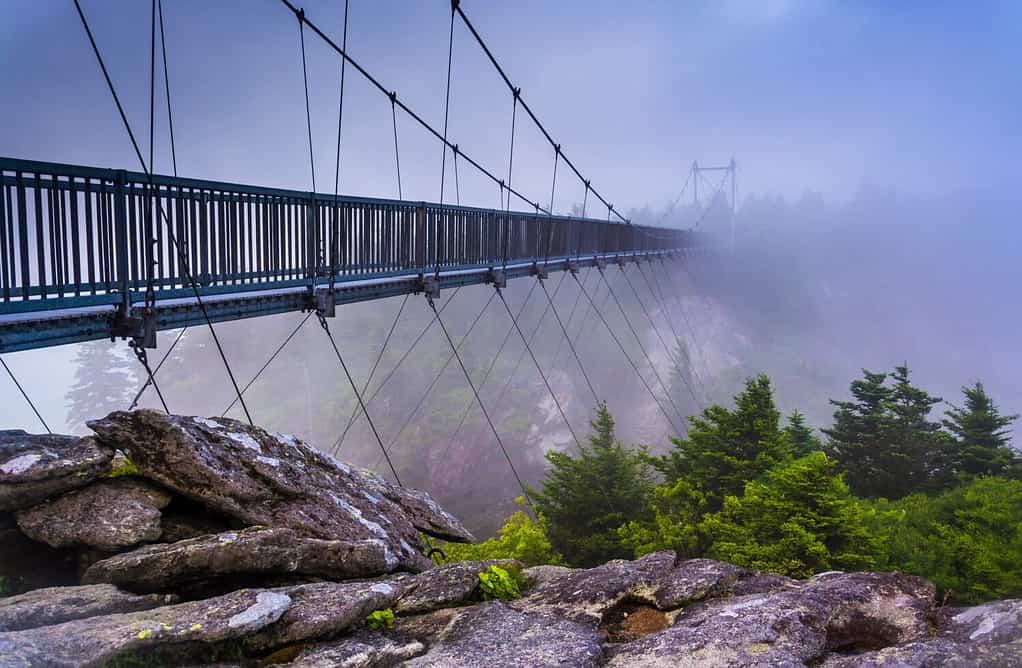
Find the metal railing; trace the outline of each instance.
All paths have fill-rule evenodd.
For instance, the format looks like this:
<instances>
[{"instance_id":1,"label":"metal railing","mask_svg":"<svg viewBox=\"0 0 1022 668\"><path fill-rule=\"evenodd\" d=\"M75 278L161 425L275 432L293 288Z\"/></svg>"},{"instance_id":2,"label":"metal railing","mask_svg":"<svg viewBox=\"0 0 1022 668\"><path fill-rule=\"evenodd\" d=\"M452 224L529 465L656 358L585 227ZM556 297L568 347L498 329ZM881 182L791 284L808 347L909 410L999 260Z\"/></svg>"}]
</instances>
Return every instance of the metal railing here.
<instances>
[{"instance_id":1,"label":"metal railing","mask_svg":"<svg viewBox=\"0 0 1022 668\"><path fill-rule=\"evenodd\" d=\"M191 279L202 296L268 289L346 280L525 261L684 248L688 243L688 232L587 219L393 200L347 197L155 175L151 178L135 172L0 158L0 314L104 304L130 304L141 300L148 284L152 286L157 300L193 296Z\"/></svg>"}]
</instances>

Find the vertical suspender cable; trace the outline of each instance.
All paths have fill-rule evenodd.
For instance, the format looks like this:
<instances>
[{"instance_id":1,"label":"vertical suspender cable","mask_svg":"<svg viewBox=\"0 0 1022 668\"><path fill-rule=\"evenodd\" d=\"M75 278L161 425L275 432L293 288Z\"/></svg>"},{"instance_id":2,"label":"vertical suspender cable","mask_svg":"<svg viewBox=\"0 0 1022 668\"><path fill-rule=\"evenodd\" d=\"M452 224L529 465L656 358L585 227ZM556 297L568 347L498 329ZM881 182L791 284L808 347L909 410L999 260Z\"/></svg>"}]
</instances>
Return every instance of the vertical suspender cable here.
<instances>
[{"instance_id":1,"label":"vertical suspender cable","mask_svg":"<svg viewBox=\"0 0 1022 668\"><path fill-rule=\"evenodd\" d=\"M312 188L313 192L317 191L316 184L314 160L313 144L311 128L311 117L308 86L306 56L304 37L304 22L300 16L299 18L300 38L301 46L303 77L307 123L307 129L308 135Z\"/></svg>"},{"instance_id":2,"label":"vertical suspender cable","mask_svg":"<svg viewBox=\"0 0 1022 668\"><path fill-rule=\"evenodd\" d=\"M53 433L26 392L3 358L0 356L0 362L22 395L46 430L49 434Z\"/></svg>"},{"instance_id":3,"label":"vertical suspender cable","mask_svg":"<svg viewBox=\"0 0 1022 668\"><path fill-rule=\"evenodd\" d=\"M340 167L341 162L342 126L346 60L341 58L341 73L340 77L335 171L334 196L334 208L333 215L336 228L331 237L331 241L329 289L331 293L333 292L337 270L336 264L339 254L339 241L344 223L341 219L338 203ZM346 50L348 19L348 0L345 0L343 27L342 49Z\"/></svg>"},{"instance_id":4,"label":"vertical suspender cable","mask_svg":"<svg viewBox=\"0 0 1022 668\"><path fill-rule=\"evenodd\" d=\"M162 0L157 0L157 9L159 20L160 38L168 116L169 135L170 139L173 176L178 177L176 159L176 145L172 119L172 112L166 51L164 21L162 9ZM147 375L146 379L142 387L138 390L131 403L128 410L130 411L135 409L142 395L149 386L155 384L155 377L181 340L188 327L183 327L179 332L158 363L151 376ZM153 170L153 157L151 149L150 156L150 171ZM151 126L151 132L150 147L153 143L153 130ZM162 403L162 393L158 392Z\"/></svg>"},{"instance_id":5,"label":"vertical suspender cable","mask_svg":"<svg viewBox=\"0 0 1022 668\"><path fill-rule=\"evenodd\" d=\"M390 92L390 98L392 109L393 133L394 141L395 159L397 179L398 199L403 199L402 191L398 136L396 121L396 103L397 97L396 92Z\"/></svg>"},{"instance_id":6,"label":"vertical suspender cable","mask_svg":"<svg viewBox=\"0 0 1022 668\"><path fill-rule=\"evenodd\" d=\"M178 256L183 277L191 287L197 303L209 328L213 339L236 393L240 395L240 389L230 366L197 286L188 268L187 258L177 240L165 212L157 199L157 208L167 227L167 234L173 245ZM98 62L136 155L151 187L153 183L152 175L146 164L120 101L80 4L80 0L74 0L76 9ZM244 400L240 399L249 423L252 424L252 420Z\"/></svg>"},{"instance_id":7,"label":"vertical suspender cable","mask_svg":"<svg viewBox=\"0 0 1022 668\"><path fill-rule=\"evenodd\" d=\"M441 218L443 217L446 231L446 218L443 214L444 190L446 171L446 156L448 147L447 136L449 115L451 80L453 48L453 35L455 11L458 6L459 0L451 0L451 10L446 90L444 124L443 129L441 174L440 197L439 201L440 209L437 213L435 228L436 232L434 241L435 245L435 277L439 281L441 252L440 235Z\"/></svg>"},{"instance_id":8,"label":"vertical suspender cable","mask_svg":"<svg viewBox=\"0 0 1022 668\"><path fill-rule=\"evenodd\" d=\"M510 248L511 236L510 202L511 196L513 160L514 145L517 105L520 89L514 89L513 94L513 108L510 140L509 161L507 185L508 193L506 205L505 224L506 229L503 267L506 271L506 267L508 260L508 255Z\"/></svg>"}]
</instances>

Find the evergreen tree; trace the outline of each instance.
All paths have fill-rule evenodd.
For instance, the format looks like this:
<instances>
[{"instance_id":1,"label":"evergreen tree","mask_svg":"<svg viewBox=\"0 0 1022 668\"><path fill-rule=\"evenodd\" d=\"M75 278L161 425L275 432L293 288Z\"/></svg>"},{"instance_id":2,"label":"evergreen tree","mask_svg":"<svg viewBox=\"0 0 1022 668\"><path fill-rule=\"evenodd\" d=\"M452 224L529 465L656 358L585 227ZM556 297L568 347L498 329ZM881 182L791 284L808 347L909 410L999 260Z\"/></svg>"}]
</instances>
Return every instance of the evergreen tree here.
<instances>
[{"instance_id":1,"label":"evergreen tree","mask_svg":"<svg viewBox=\"0 0 1022 668\"><path fill-rule=\"evenodd\" d=\"M822 450L822 444L812 428L806 424L804 415L796 409L792 411L784 431L790 445L794 457L800 457Z\"/></svg>"},{"instance_id":2,"label":"evergreen tree","mask_svg":"<svg viewBox=\"0 0 1022 668\"><path fill-rule=\"evenodd\" d=\"M721 511L707 516L700 526L710 543L709 556L747 567L798 577L806 577L816 572L834 569L860 570L872 566L876 547L864 524L862 510L837 472L836 465L820 452L778 465L763 478L748 483L742 496L728 496Z\"/></svg>"},{"instance_id":3,"label":"evergreen tree","mask_svg":"<svg viewBox=\"0 0 1022 668\"><path fill-rule=\"evenodd\" d=\"M719 508L725 496L739 495L747 482L756 478L791 454L790 445L779 425L780 415L773 401L771 382L764 374L746 380L744 391L735 397L736 406L733 411L717 405L706 408L701 417L689 418L692 425L686 438L672 438L674 446L669 454L655 462L671 486L680 479L698 482L706 496L707 510L713 511Z\"/></svg>"},{"instance_id":4,"label":"evergreen tree","mask_svg":"<svg viewBox=\"0 0 1022 668\"><path fill-rule=\"evenodd\" d=\"M977 381L974 386L961 388L966 399L964 408L953 406L947 411L943 424L956 440L950 457L952 470L959 476L998 475L1004 473L1014 462L1018 455L1010 448L1009 427L1020 415L1001 415L991 398L986 393L982 383Z\"/></svg>"},{"instance_id":5,"label":"evergreen tree","mask_svg":"<svg viewBox=\"0 0 1022 668\"><path fill-rule=\"evenodd\" d=\"M968 483L948 489L936 495L914 494L895 502L881 500L874 503L866 518L872 534L882 537L878 568L908 572L928 578L936 584L940 597L948 594L957 603L972 604L994 599L1022 597L1022 534L1019 523L1022 512L1022 482L995 477L978 477Z\"/></svg>"},{"instance_id":6,"label":"evergreen tree","mask_svg":"<svg viewBox=\"0 0 1022 668\"><path fill-rule=\"evenodd\" d=\"M114 410L127 410L140 384L142 376L137 374L132 360L124 353L128 350L125 344L110 343L107 339L82 343L78 345L74 362L76 366L74 383L65 395L68 406L68 424L76 428L87 421L104 417Z\"/></svg>"},{"instance_id":7,"label":"evergreen tree","mask_svg":"<svg viewBox=\"0 0 1022 668\"><path fill-rule=\"evenodd\" d=\"M685 415L695 414L699 408L694 398L695 389L693 367L689 349L685 341L679 338L676 342L668 381L670 393L676 403Z\"/></svg>"},{"instance_id":8,"label":"evergreen tree","mask_svg":"<svg viewBox=\"0 0 1022 668\"><path fill-rule=\"evenodd\" d=\"M908 367L902 364L889 375L864 371L864 378L853 382L850 389L855 401L830 401L837 407L832 428L823 430L828 437L825 451L838 462L852 491L860 496L896 499L917 490L936 489L947 481L948 468L948 440L939 423L927 419L933 407L942 400L910 384ZM895 382L889 387L884 384L889 376Z\"/></svg>"},{"instance_id":9,"label":"evergreen tree","mask_svg":"<svg viewBox=\"0 0 1022 668\"><path fill-rule=\"evenodd\" d=\"M581 446L579 454L574 456L558 451L550 451L545 455L551 465L539 492L533 492L537 510L547 521L547 535L554 550L562 554L569 565L593 567L610 559L630 557L630 550L622 545L617 532L618 527L630 520L648 518L651 514L649 503L651 471L642 452L626 448L615 439L613 418L604 403L600 403L592 420L588 446Z\"/></svg>"}]
</instances>

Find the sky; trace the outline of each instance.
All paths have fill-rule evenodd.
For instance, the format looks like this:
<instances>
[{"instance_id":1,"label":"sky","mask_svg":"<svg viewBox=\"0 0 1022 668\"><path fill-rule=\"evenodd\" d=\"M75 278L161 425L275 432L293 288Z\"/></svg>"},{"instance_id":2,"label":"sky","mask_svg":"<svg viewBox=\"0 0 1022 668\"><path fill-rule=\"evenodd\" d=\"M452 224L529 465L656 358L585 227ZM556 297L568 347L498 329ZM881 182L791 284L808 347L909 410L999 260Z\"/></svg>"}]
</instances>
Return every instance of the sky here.
<instances>
[{"instance_id":1,"label":"sky","mask_svg":"<svg viewBox=\"0 0 1022 668\"><path fill-rule=\"evenodd\" d=\"M809 190L835 201L851 198L865 187L884 187L915 197L1016 188L1022 171L1022 74L1022 4L1015 2L842 2L783 0L627 3L606 1L502 2L463 1L461 5L536 114L582 173L619 210L662 206L677 196L693 159L704 165L738 160L739 195L798 197ZM183 176L308 190L312 189L298 24L284 5L274 0L225 1L165 0L166 43L178 169ZM71 1L6 0L0 25L0 156L134 169L139 166ZM447 1L350 0L348 53L428 122L442 128L451 8ZM508 171L512 97L465 27L455 21L448 134L461 150L503 177ZM396 197L397 187L390 102L349 67L345 80L340 191L347 194ZM148 153L150 4L137 1L81 0L143 153ZM333 190L340 72L339 57L308 31L306 37L315 172L319 191ZM439 200L441 146L400 112L397 118L403 195L406 199ZM550 199L554 152L526 117L517 115L512 183L545 207ZM7 356L52 416L63 412L59 388L72 374L70 348ZM464 204L493 207L499 204L497 187L461 163L458 178L459 197ZM155 171L172 172L162 73L157 74ZM309 18L340 43L344 2L311 0L303 4ZM583 186L561 166L553 199L555 210L565 211L582 200ZM5 426L33 426L12 388L2 385ZM445 201L453 199L453 166L448 158Z\"/></svg>"}]
</instances>

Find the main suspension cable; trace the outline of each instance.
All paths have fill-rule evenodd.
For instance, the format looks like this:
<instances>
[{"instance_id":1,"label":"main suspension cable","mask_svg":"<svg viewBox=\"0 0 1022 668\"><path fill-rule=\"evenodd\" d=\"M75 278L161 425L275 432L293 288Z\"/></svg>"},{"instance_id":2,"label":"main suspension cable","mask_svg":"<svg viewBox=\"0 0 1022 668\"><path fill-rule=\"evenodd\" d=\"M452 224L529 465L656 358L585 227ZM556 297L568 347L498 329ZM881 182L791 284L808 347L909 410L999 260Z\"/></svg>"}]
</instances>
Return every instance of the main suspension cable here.
<instances>
[{"instance_id":1,"label":"main suspension cable","mask_svg":"<svg viewBox=\"0 0 1022 668\"><path fill-rule=\"evenodd\" d=\"M676 360L674 360L674 353L667 344L656 325L650 313L627 273L626 267L622 267L622 274L625 278L627 284L632 292L655 335L663 347L669 360L676 364ZM701 410L702 402L697 396L689 380L682 374L681 376L684 383L695 403Z\"/></svg>"},{"instance_id":2,"label":"main suspension cable","mask_svg":"<svg viewBox=\"0 0 1022 668\"><path fill-rule=\"evenodd\" d=\"M293 13L331 48L356 69L367 81L384 95L389 97L393 94L347 53L345 49L338 45L328 36L298 8L289 0L281 0L281 3ZM396 106L400 108L430 134L452 149L454 145L450 140L444 139L443 135L399 99L395 99ZM462 150L460 154L469 164L497 185L501 180ZM509 189L509 195L512 194L531 207L535 204L519 192Z\"/></svg>"},{"instance_id":3,"label":"main suspension cable","mask_svg":"<svg viewBox=\"0 0 1022 668\"><path fill-rule=\"evenodd\" d=\"M404 487L393 463L388 455L378 431L371 417L366 408L362 395L359 391L353 379L333 337L326 319L321 313L317 313L320 325L328 337L335 352L337 358L363 412L377 442L398 485Z\"/></svg>"},{"instance_id":4,"label":"main suspension cable","mask_svg":"<svg viewBox=\"0 0 1022 668\"><path fill-rule=\"evenodd\" d=\"M543 282L539 281L546 296L562 332L565 340L567 340L571 351L578 365L587 386L593 396L594 402L599 403L599 397L595 390L583 363L580 358L577 351L571 341L564 323L559 316L557 309L552 297Z\"/></svg>"},{"instance_id":5,"label":"main suspension cable","mask_svg":"<svg viewBox=\"0 0 1022 668\"><path fill-rule=\"evenodd\" d=\"M362 388L363 397L368 390L391 339L405 307L412 293L407 293L402 301L393 321L370 370L370 372ZM357 404L349 418L349 425L354 422L355 417L358 410ZM346 434L347 428L342 436Z\"/></svg>"},{"instance_id":6,"label":"main suspension cable","mask_svg":"<svg viewBox=\"0 0 1022 668\"><path fill-rule=\"evenodd\" d=\"M436 315L436 319L439 324L449 344L471 390L486 420L490 427L495 439L523 493L524 498L530 507L535 511L535 507L527 488L517 470L488 412L454 343L436 307L432 297L427 296L427 302Z\"/></svg>"},{"instance_id":7,"label":"main suspension cable","mask_svg":"<svg viewBox=\"0 0 1022 668\"><path fill-rule=\"evenodd\" d=\"M371 403L382 389L393 376L417 346L436 321L435 315L419 333L406 351L390 371L379 384L368 398L366 403ZM346 437L360 413L360 407L356 405L343 432L334 443L330 450L336 457ZM445 303L441 305L440 312L444 311L462 287L458 286L453 290Z\"/></svg>"},{"instance_id":8,"label":"main suspension cable","mask_svg":"<svg viewBox=\"0 0 1022 668\"><path fill-rule=\"evenodd\" d=\"M670 312L670 308L656 274L651 267L650 272L653 276L652 282L639 265L639 269L654 299L659 299L661 309L675 337L676 341L680 343L684 341L675 326L674 319ZM705 385L696 367L689 361L689 368L700 389L705 400L710 400ZM685 313L683 312L684 319L689 328L689 334L701 357L697 339ZM662 255L659 259L663 267L663 260Z\"/></svg>"},{"instance_id":9,"label":"main suspension cable","mask_svg":"<svg viewBox=\"0 0 1022 668\"><path fill-rule=\"evenodd\" d=\"M236 393L237 393L249 423L254 424L246 404L240 396L240 389L231 368L200 293L188 267L187 258L178 242L166 213L157 197L156 202L159 213L166 225L168 237L171 241L179 258L179 263L183 276L192 289L196 302L202 313ZM97 60L113 98L136 155L147 179L149 187L153 188L153 177L147 166L104 62L80 4L80 0L74 0L75 6Z\"/></svg>"},{"instance_id":10,"label":"main suspension cable","mask_svg":"<svg viewBox=\"0 0 1022 668\"><path fill-rule=\"evenodd\" d=\"M496 292L500 297L503 304L508 315L511 319L513 327L517 331L545 386L573 438L577 447L581 449L582 446L558 398L552 388L546 375L538 361L529 342L523 333L500 288L496 288ZM536 279L542 281L542 279Z\"/></svg>"},{"instance_id":11,"label":"main suspension cable","mask_svg":"<svg viewBox=\"0 0 1022 668\"><path fill-rule=\"evenodd\" d=\"M640 372L637 365L628 354L619 338L610 326L603 314L595 305L591 297L576 276L574 277L586 299L617 345L625 358L630 364L640 381L665 417L672 428L677 428L672 417L664 407Z\"/></svg>"},{"instance_id":12,"label":"main suspension cable","mask_svg":"<svg viewBox=\"0 0 1022 668\"><path fill-rule=\"evenodd\" d=\"M662 379L643 343L641 338L628 316L624 308L622 303L614 291L605 274L602 274L604 281L607 285L610 296L617 306L626 325L633 335L639 346L640 351L653 372L654 376L668 400L684 424L684 414L678 407Z\"/></svg>"},{"instance_id":13,"label":"main suspension cable","mask_svg":"<svg viewBox=\"0 0 1022 668\"><path fill-rule=\"evenodd\" d=\"M243 395L247 391L278 356L314 313L311 311L301 319L299 323L288 335L256 373L252 378L242 389L241 394ZM225 416L237 403L237 397L221 412L221 417Z\"/></svg>"},{"instance_id":14,"label":"main suspension cable","mask_svg":"<svg viewBox=\"0 0 1022 668\"><path fill-rule=\"evenodd\" d=\"M486 55L510 90L514 92L517 98L521 90L515 87L481 36L456 1L453 5L456 11L481 47ZM557 143L523 99L521 103L523 108L528 114L552 147L557 147ZM580 180L587 185L587 189L591 189L596 197L606 205L610 206L608 202L594 189L589 186L589 182L583 177L581 173L567 156L563 156L565 162ZM615 211L614 212L621 221L627 223L631 222Z\"/></svg>"},{"instance_id":15,"label":"main suspension cable","mask_svg":"<svg viewBox=\"0 0 1022 668\"><path fill-rule=\"evenodd\" d=\"M480 382L479 387L481 391L484 388L503 351L510 340L513 329L509 326L501 343L496 353L491 360L489 365ZM467 403L462 413L456 428L448 439L448 445L441 458L441 461L445 461L447 453L459 434L475 401L470 399ZM516 316L521 317L529 303L536 286L534 283L530 288L518 311Z\"/></svg>"},{"instance_id":16,"label":"main suspension cable","mask_svg":"<svg viewBox=\"0 0 1022 668\"><path fill-rule=\"evenodd\" d=\"M422 406L426 399L432 396L432 390L440 380L453 359L455 354L451 353L443 364L425 390L419 393L419 399L390 441L388 451L392 450L401 435ZM470 335L496 296L491 294L490 298L486 301L457 345L459 349L468 341ZM376 460L373 469L379 467L380 459Z\"/></svg>"},{"instance_id":17,"label":"main suspension cable","mask_svg":"<svg viewBox=\"0 0 1022 668\"><path fill-rule=\"evenodd\" d=\"M4 359L0 356L0 364L2 364L7 373L35 414L37 418L42 424L49 434L53 433L35 405Z\"/></svg>"}]
</instances>

